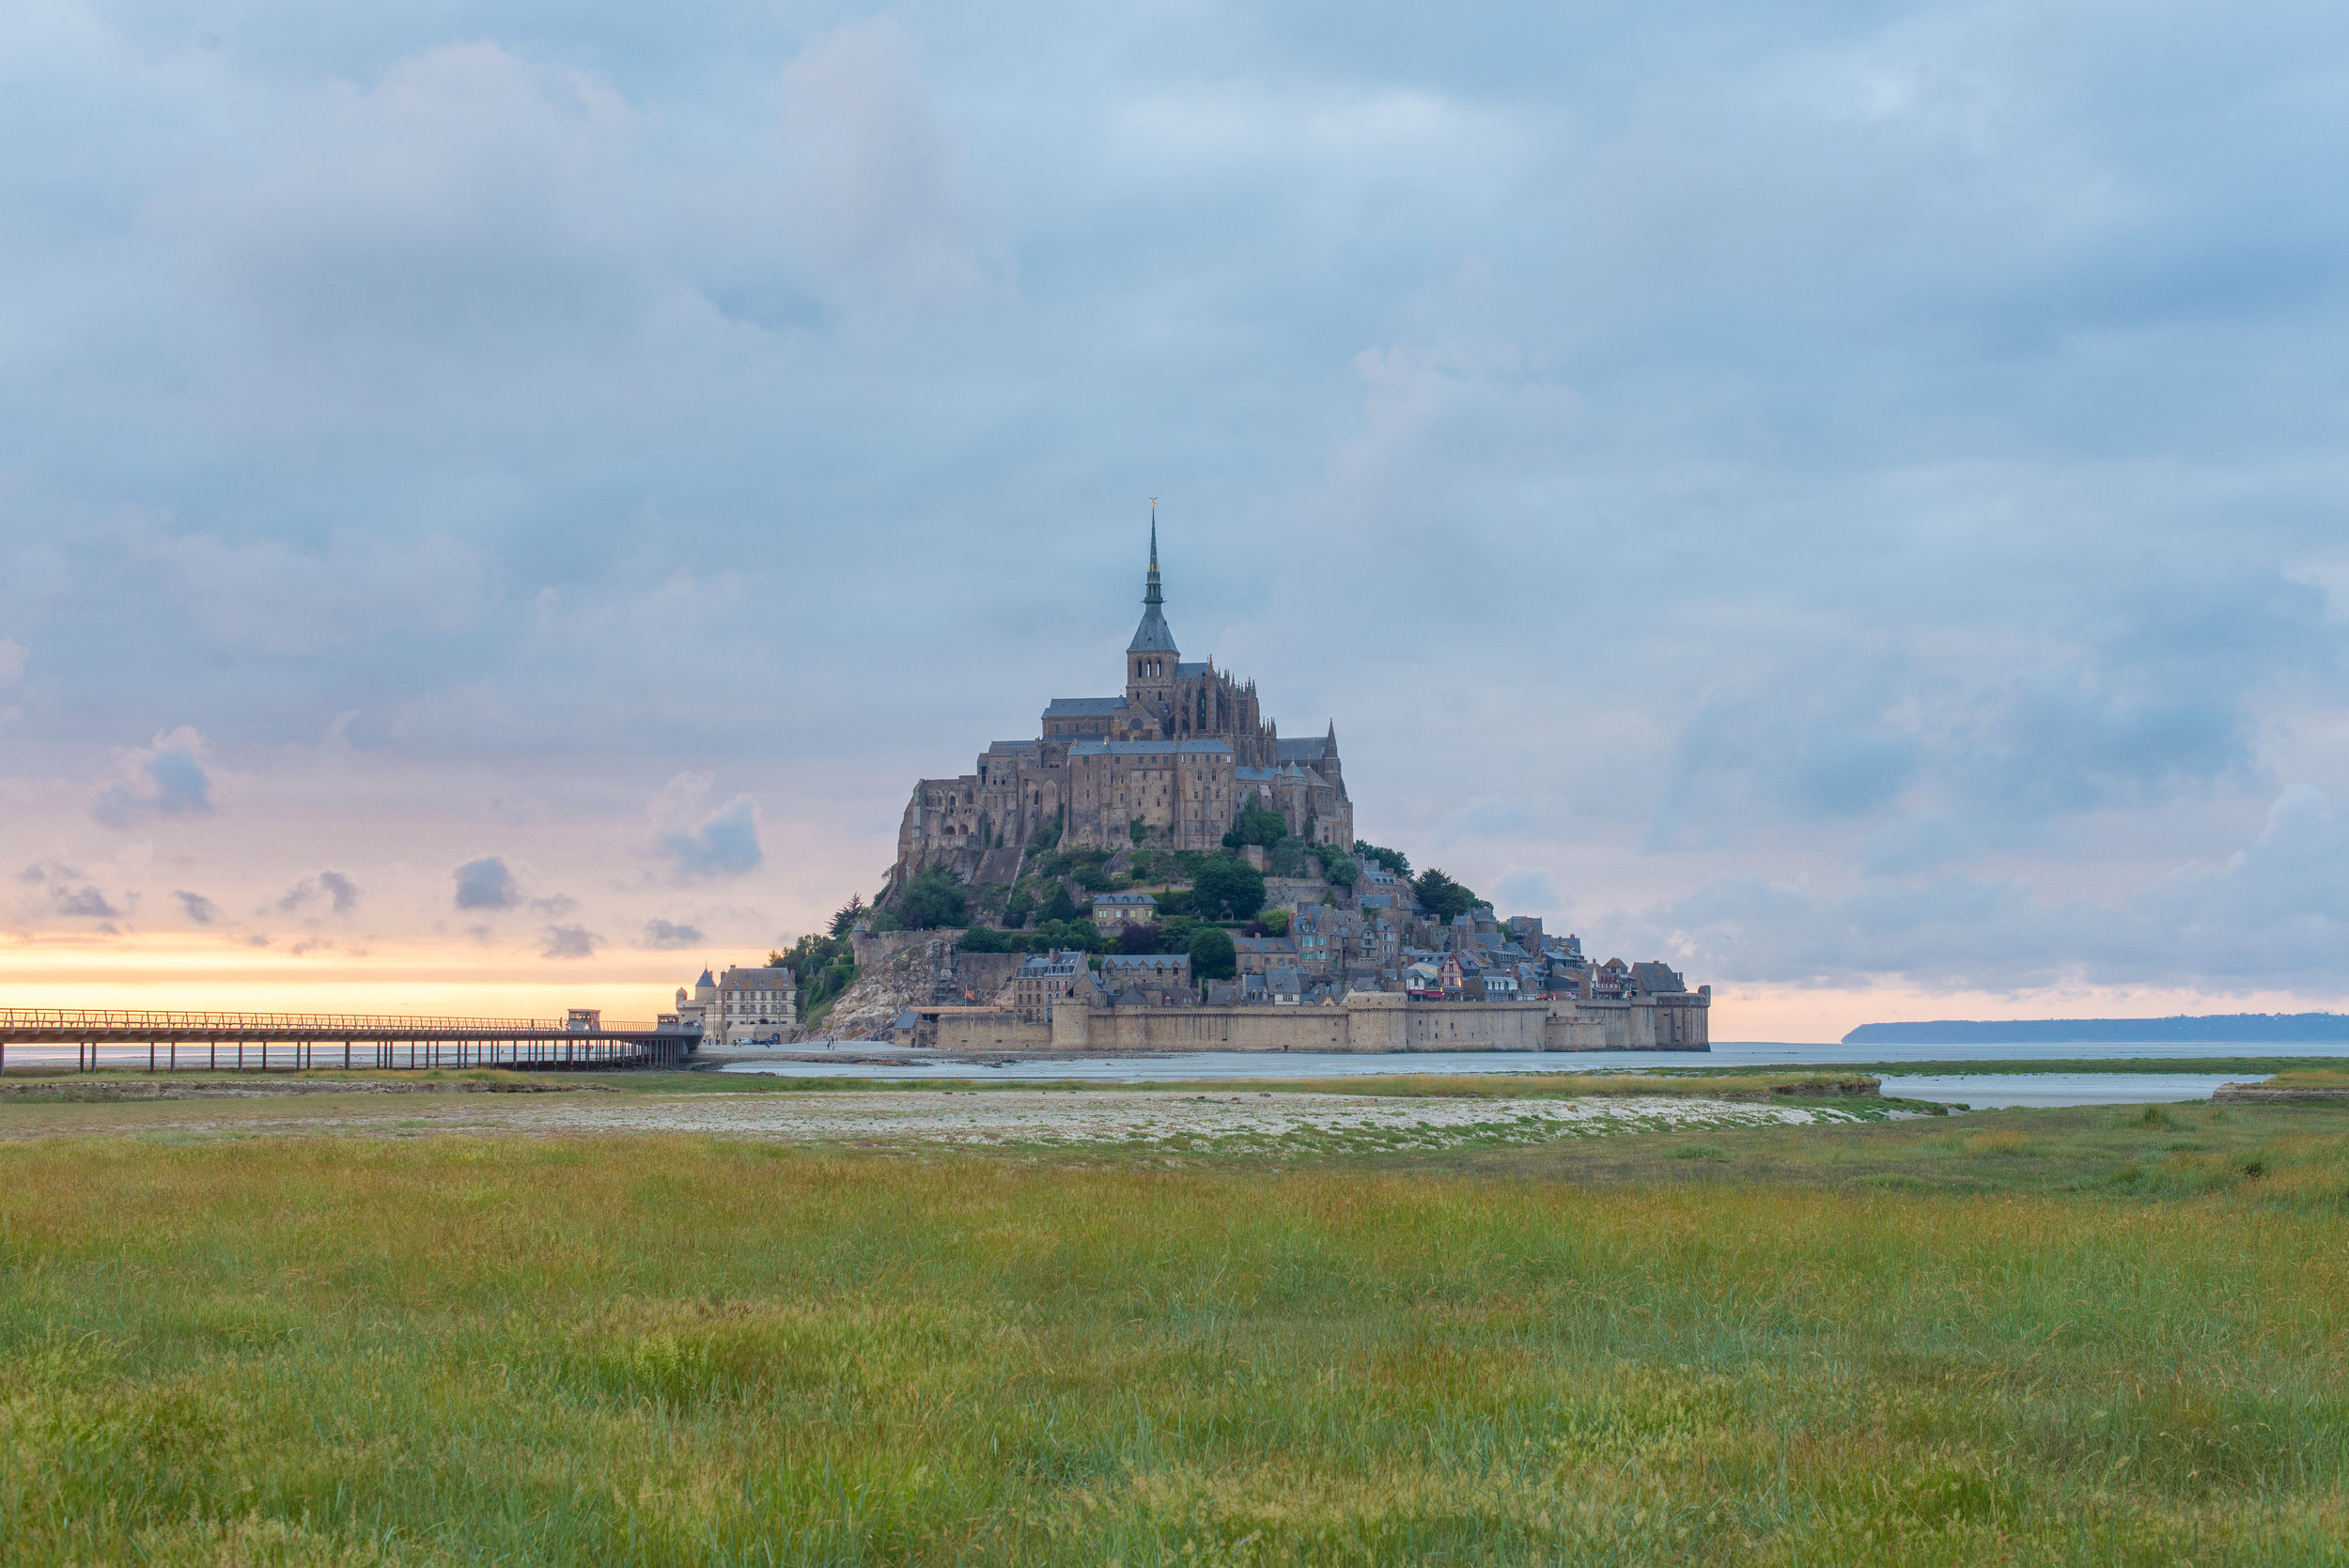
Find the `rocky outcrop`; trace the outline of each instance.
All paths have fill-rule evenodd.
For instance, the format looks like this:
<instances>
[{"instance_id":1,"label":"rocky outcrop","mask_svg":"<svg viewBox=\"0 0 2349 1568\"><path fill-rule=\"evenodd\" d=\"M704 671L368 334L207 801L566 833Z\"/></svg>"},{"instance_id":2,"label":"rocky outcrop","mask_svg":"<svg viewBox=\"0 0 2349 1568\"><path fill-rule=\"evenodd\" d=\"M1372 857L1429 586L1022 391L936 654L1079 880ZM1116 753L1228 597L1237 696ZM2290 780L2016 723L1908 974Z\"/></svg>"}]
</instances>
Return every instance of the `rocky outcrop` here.
<instances>
[{"instance_id":1,"label":"rocky outcrop","mask_svg":"<svg viewBox=\"0 0 2349 1568\"><path fill-rule=\"evenodd\" d=\"M791 1032L793 1041L832 1039L887 1040L893 1038L895 1018L907 1007L931 1004L941 967L951 963L952 943L932 934L927 940L917 940L888 954L862 971L855 983L836 1000L822 1018ZM926 934L907 933L918 939Z\"/></svg>"}]
</instances>

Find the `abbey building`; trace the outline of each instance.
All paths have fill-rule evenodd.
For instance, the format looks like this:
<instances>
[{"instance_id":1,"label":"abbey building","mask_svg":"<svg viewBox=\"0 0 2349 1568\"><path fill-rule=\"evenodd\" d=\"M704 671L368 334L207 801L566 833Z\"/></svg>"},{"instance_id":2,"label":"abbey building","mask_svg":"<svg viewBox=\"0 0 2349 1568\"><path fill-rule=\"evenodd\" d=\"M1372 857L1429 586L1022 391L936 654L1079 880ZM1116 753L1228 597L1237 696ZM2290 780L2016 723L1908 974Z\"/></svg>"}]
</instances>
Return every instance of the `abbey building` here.
<instances>
[{"instance_id":1,"label":"abbey building","mask_svg":"<svg viewBox=\"0 0 2349 1568\"><path fill-rule=\"evenodd\" d=\"M1037 738L995 741L978 757L973 773L917 783L901 824L892 886L929 865L945 866L965 881L1010 882L1038 831L1054 828L1062 846L1115 850L1135 846L1202 850L1220 848L1236 815L1252 802L1282 813L1290 833L1312 844L1352 846L1354 827L1332 722L1320 737L1284 740L1261 711L1254 683L1218 669L1212 660L1185 660L1165 615L1154 521L1142 618L1126 652L1122 691L1115 695L1053 698L1043 709Z\"/></svg>"}]
</instances>

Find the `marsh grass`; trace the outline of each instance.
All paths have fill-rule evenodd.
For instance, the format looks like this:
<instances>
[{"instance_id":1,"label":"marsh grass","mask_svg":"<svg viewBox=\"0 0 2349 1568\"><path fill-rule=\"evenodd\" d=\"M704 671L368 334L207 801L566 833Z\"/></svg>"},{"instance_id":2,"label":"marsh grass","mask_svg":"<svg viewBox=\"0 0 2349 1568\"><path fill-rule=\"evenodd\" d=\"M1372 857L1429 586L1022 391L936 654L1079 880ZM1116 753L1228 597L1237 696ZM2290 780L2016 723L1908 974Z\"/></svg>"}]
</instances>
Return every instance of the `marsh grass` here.
<instances>
[{"instance_id":1,"label":"marsh grass","mask_svg":"<svg viewBox=\"0 0 2349 1568\"><path fill-rule=\"evenodd\" d=\"M1337 1160L1273 1172L1223 1160L1173 1172L1002 1156L851 1156L692 1139L64 1141L0 1147L0 1538L15 1561L764 1563L2338 1562L2349 1532L2349 1118L2263 1106L2176 1129L2108 1110L1710 1134L1734 1163L1683 1157L1670 1134L1446 1156L1448 1166ZM2011 1189L1955 1196L1949 1184L1996 1178Z\"/></svg>"},{"instance_id":2,"label":"marsh grass","mask_svg":"<svg viewBox=\"0 0 2349 1568\"><path fill-rule=\"evenodd\" d=\"M2336 1063L2323 1065L2302 1065L2277 1072L2268 1081L2271 1087L2349 1089L2349 1068Z\"/></svg>"}]
</instances>

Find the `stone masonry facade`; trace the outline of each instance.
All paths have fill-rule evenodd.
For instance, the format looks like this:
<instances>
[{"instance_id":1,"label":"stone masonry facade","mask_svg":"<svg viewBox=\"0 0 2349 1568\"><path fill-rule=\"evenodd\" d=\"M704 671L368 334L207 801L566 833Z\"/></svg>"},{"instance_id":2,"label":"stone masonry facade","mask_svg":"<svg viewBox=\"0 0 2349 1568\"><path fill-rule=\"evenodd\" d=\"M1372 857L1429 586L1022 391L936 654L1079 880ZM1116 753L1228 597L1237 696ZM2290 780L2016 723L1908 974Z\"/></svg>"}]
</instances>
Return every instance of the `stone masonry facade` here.
<instances>
[{"instance_id":1,"label":"stone masonry facade","mask_svg":"<svg viewBox=\"0 0 2349 1568\"><path fill-rule=\"evenodd\" d=\"M1053 699L1043 710L1037 739L994 741L978 758L972 774L919 781L902 818L891 888L929 866L944 866L963 881L1010 882L1039 830L1058 824L1061 846L1114 850L1131 846L1137 828L1153 848L1215 850L1251 800L1282 813L1291 833L1311 843L1346 847L1354 843L1353 807L1346 795L1333 722L1321 737L1283 740L1261 710L1254 684L1215 668L1214 660L1185 661L1165 618L1154 521L1142 619L1126 653L1122 695Z\"/></svg>"}]
</instances>

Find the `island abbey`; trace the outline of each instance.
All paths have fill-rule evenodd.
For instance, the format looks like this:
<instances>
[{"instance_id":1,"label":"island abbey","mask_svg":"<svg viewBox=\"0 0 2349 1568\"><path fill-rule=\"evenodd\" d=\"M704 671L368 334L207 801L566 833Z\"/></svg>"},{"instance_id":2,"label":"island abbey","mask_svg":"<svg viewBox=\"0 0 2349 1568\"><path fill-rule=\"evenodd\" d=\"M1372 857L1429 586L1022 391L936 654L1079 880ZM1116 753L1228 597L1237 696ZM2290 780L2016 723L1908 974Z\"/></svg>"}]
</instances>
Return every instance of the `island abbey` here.
<instances>
[{"instance_id":1,"label":"island abbey","mask_svg":"<svg viewBox=\"0 0 2349 1568\"><path fill-rule=\"evenodd\" d=\"M1320 737L1283 740L1260 708L1255 687L1206 660L1185 661L1165 616L1154 519L1142 619L1127 649L1121 695L1053 698L1043 710L1038 738L993 742L979 757L972 774L918 782L901 822L893 885L931 865L943 866L963 881L1010 882L1038 831L1055 827L1062 846L1115 850L1142 844L1174 849L1214 850L1250 802L1281 812L1290 833L1310 844L1351 846L1355 832L1332 722Z\"/></svg>"}]
</instances>

